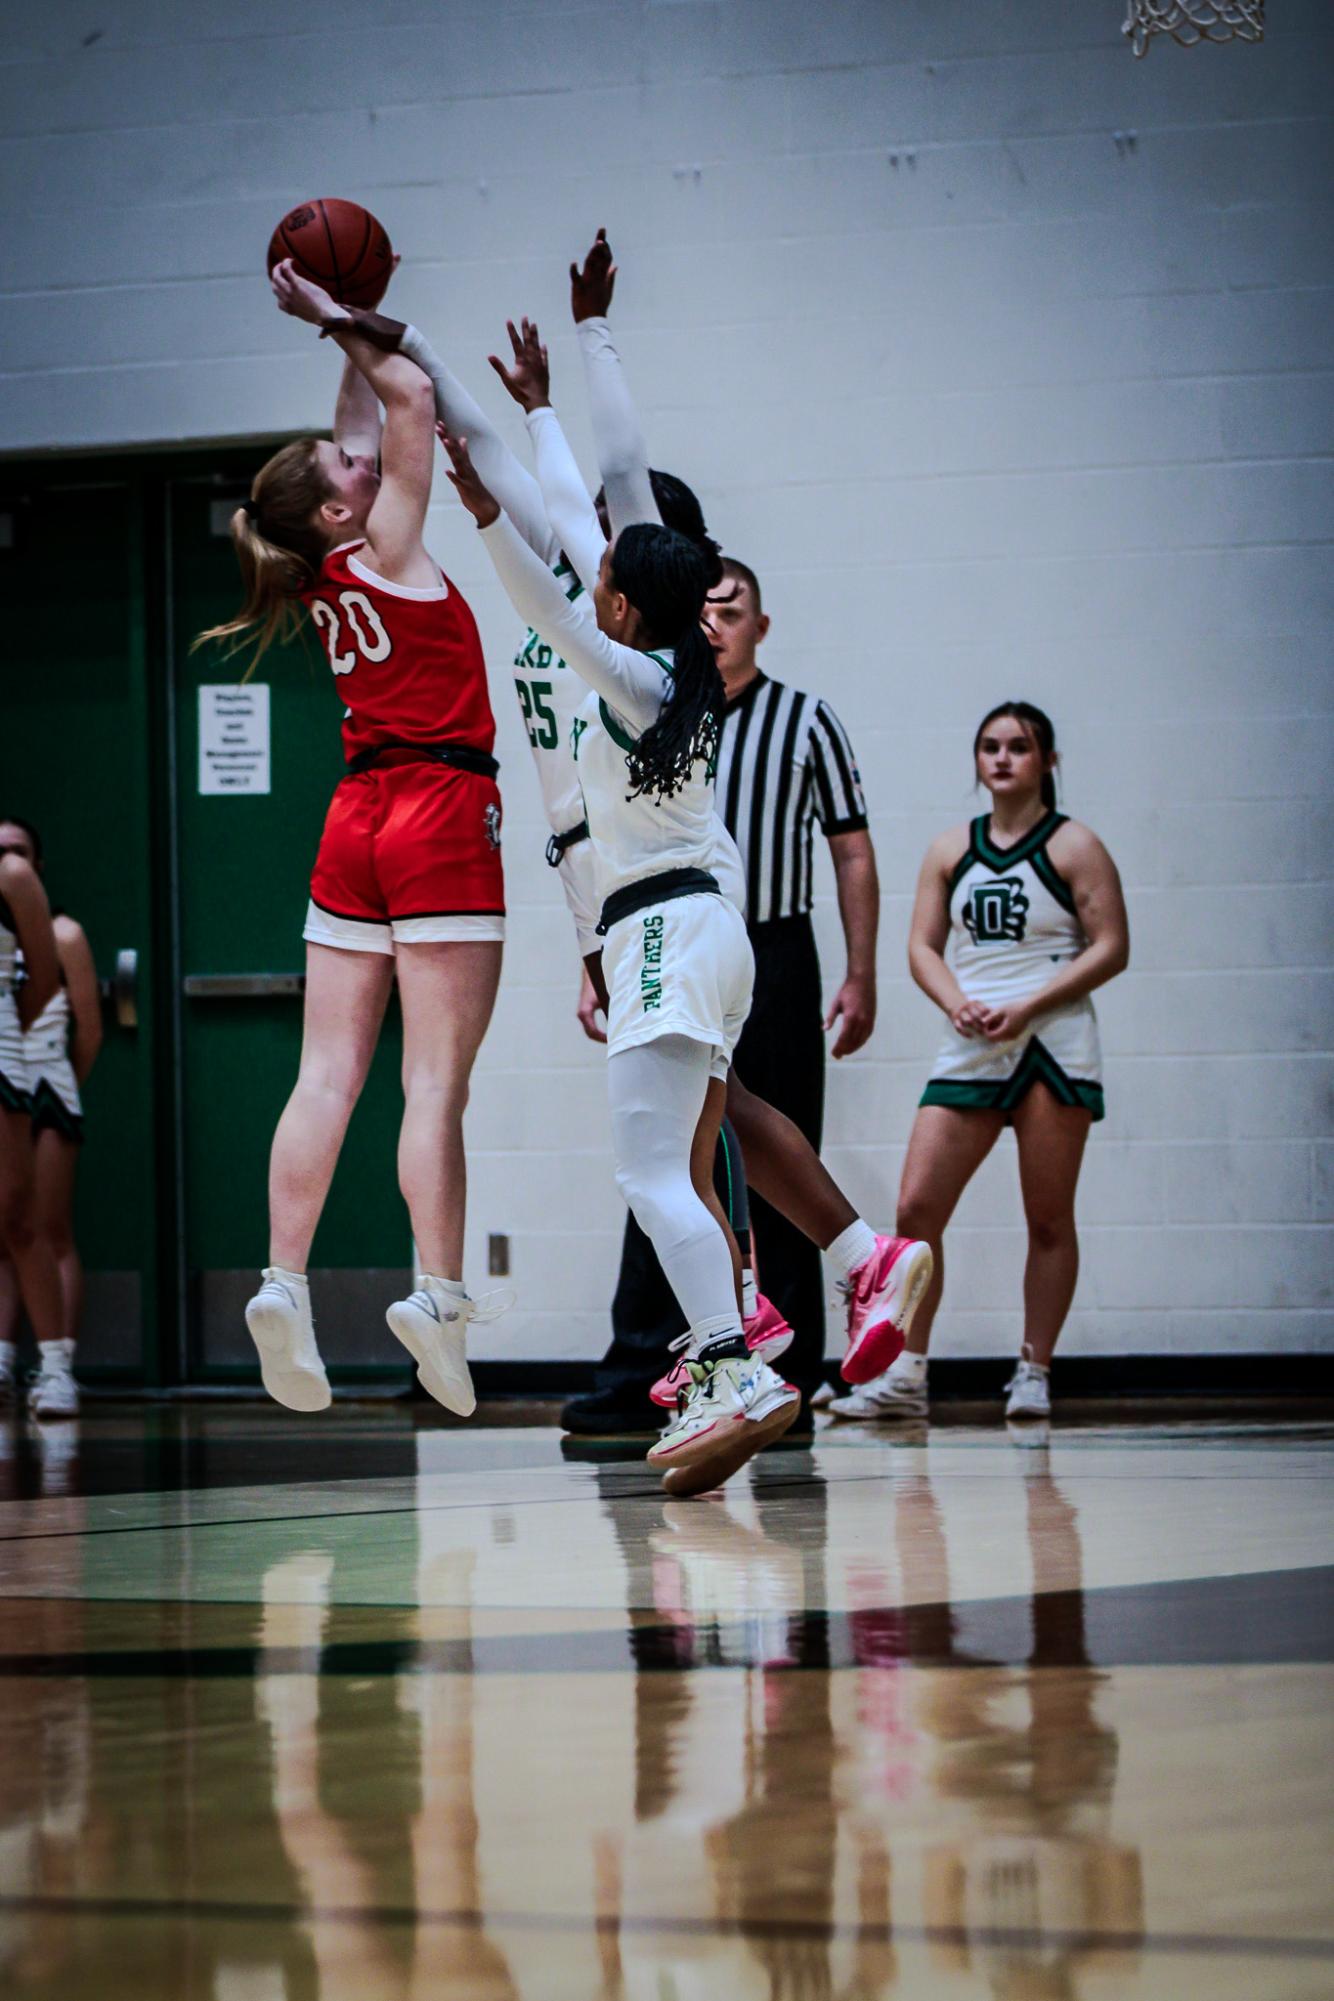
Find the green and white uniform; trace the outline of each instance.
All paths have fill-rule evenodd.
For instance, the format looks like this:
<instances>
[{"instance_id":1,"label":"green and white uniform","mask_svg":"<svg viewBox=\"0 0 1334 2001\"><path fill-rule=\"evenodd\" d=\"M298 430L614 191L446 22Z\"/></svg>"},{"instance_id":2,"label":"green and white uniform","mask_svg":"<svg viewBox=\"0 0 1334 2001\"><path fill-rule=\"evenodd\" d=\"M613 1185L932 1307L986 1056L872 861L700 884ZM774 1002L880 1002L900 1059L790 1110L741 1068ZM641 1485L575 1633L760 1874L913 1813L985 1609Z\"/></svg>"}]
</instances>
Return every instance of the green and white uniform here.
<instances>
[{"instance_id":1,"label":"green and white uniform","mask_svg":"<svg viewBox=\"0 0 1334 2001\"><path fill-rule=\"evenodd\" d=\"M575 759L576 719L588 693L585 685L564 659L530 627L513 661L518 696L553 843L547 853L559 856L555 863L577 933L582 957L601 949L596 929L600 911L594 858L587 835L578 838L577 829L587 824ZM571 563L561 554L549 565L571 604L585 595L583 586ZM577 837L567 843L563 837L574 831Z\"/></svg>"},{"instance_id":2,"label":"green and white uniform","mask_svg":"<svg viewBox=\"0 0 1334 2001\"><path fill-rule=\"evenodd\" d=\"M25 1033L25 1045L32 1092L34 1128L50 1128L75 1143L83 1138L83 1114L80 1094L71 1056L72 1017L67 989L63 982Z\"/></svg>"},{"instance_id":3,"label":"green and white uniform","mask_svg":"<svg viewBox=\"0 0 1334 2001\"><path fill-rule=\"evenodd\" d=\"M676 1034L709 1045L714 1075L724 1078L750 1006L754 960L741 912L728 896L707 890L652 900L653 879L688 869L717 876L720 827L714 808L713 772L698 762L685 784L665 798L631 793L626 760L638 737L655 722L670 691L674 664L670 650L651 655L616 643L599 630L588 606L568 599L503 513L482 535L513 604L572 662L589 692L573 723L576 763L595 865L599 903L627 891L645 892L637 908L623 918L608 921L601 949L609 997L608 1054Z\"/></svg>"},{"instance_id":4,"label":"green and white uniform","mask_svg":"<svg viewBox=\"0 0 1334 2001\"><path fill-rule=\"evenodd\" d=\"M966 998L997 1007L1029 999L1088 945L1070 890L1049 857L1048 842L1067 817L1052 810L1021 840L1005 850L991 846L989 815L971 823L969 844L949 880L949 905L955 974ZM961 1035L951 1025L936 1057L921 1104L1011 1112L1032 1083L1043 1082L1061 1103L1090 1109L1095 1121L1105 1116L1100 1041L1093 1004L1087 996L1037 1016L1021 1037L1000 1044Z\"/></svg>"},{"instance_id":5,"label":"green and white uniform","mask_svg":"<svg viewBox=\"0 0 1334 2001\"><path fill-rule=\"evenodd\" d=\"M0 1111L27 1112L31 1110L31 1084L25 1038L16 1000L16 988L21 954L15 925L8 906L0 899Z\"/></svg>"}]
</instances>

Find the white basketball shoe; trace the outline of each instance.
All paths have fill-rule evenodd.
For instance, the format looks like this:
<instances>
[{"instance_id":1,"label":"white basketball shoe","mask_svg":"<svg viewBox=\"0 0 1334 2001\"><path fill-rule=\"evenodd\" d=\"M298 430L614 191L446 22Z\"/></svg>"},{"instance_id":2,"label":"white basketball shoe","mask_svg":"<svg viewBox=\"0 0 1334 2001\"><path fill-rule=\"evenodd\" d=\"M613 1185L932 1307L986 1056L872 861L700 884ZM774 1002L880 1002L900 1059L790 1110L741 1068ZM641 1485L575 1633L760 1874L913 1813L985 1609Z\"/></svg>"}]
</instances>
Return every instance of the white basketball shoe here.
<instances>
[{"instance_id":1,"label":"white basketball shoe","mask_svg":"<svg viewBox=\"0 0 1334 2001\"><path fill-rule=\"evenodd\" d=\"M1051 1405L1048 1369L1033 1362L1030 1348L1026 1344L1007 1388L1006 1420L1042 1420L1050 1417Z\"/></svg>"},{"instance_id":2,"label":"white basketball shoe","mask_svg":"<svg viewBox=\"0 0 1334 2001\"><path fill-rule=\"evenodd\" d=\"M63 1339L39 1344L40 1369L30 1378L27 1401L29 1414L39 1418L68 1418L77 1415L79 1408L79 1389L71 1371L73 1340Z\"/></svg>"},{"instance_id":3,"label":"white basketball shoe","mask_svg":"<svg viewBox=\"0 0 1334 2001\"><path fill-rule=\"evenodd\" d=\"M301 1275L276 1268L264 1268L261 1287L244 1308L247 1327L259 1355L263 1385L271 1397L285 1407L298 1412L316 1412L331 1404L331 1391L315 1339L308 1281Z\"/></svg>"},{"instance_id":4,"label":"white basketball shoe","mask_svg":"<svg viewBox=\"0 0 1334 2001\"><path fill-rule=\"evenodd\" d=\"M443 1281L431 1274L419 1274L416 1289L405 1299L389 1306L386 1317L390 1329L417 1362L417 1378L435 1400L458 1416L470 1416L476 1408L476 1396L466 1358L466 1331L470 1321L484 1322L494 1319L512 1303L514 1294L503 1289L478 1302L448 1289Z\"/></svg>"},{"instance_id":5,"label":"white basketball shoe","mask_svg":"<svg viewBox=\"0 0 1334 2001\"><path fill-rule=\"evenodd\" d=\"M715 1361L693 1360L689 1365L691 1384L672 1423L667 1426L647 1454L647 1462L663 1474L665 1491L679 1498L719 1488L757 1452L787 1431L800 1409L801 1394L757 1356L729 1356Z\"/></svg>"},{"instance_id":6,"label":"white basketball shoe","mask_svg":"<svg viewBox=\"0 0 1334 2001\"><path fill-rule=\"evenodd\" d=\"M842 1396L835 1397L830 1404L831 1415L844 1420L877 1421L924 1418L928 1413L927 1360L905 1351L879 1376Z\"/></svg>"}]
</instances>

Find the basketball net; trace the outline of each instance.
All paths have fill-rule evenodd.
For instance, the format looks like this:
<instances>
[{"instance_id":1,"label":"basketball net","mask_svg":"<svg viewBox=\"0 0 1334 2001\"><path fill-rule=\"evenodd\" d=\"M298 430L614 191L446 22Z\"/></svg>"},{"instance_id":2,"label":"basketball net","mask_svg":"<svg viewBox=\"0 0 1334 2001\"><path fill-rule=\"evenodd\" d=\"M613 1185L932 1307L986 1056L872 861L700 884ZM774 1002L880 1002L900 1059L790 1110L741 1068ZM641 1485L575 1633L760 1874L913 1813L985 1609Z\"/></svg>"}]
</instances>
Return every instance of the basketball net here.
<instances>
[{"instance_id":1,"label":"basketball net","mask_svg":"<svg viewBox=\"0 0 1334 2001\"><path fill-rule=\"evenodd\" d=\"M1181 46L1192 46L1202 41L1223 42L1235 38L1256 43L1263 39L1265 0L1128 0L1128 9L1122 32L1130 39L1135 57L1142 59L1155 35L1170 34Z\"/></svg>"}]
</instances>

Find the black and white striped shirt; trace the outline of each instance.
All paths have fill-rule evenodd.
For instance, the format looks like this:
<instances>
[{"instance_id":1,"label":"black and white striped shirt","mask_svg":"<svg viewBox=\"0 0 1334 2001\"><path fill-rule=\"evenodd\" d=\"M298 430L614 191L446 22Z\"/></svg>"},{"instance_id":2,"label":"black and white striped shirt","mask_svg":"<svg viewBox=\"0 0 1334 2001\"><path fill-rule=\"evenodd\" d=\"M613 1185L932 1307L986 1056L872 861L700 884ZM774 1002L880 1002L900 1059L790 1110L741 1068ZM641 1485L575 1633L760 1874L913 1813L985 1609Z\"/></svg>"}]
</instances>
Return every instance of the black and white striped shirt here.
<instances>
[{"instance_id":1,"label":"black and white striped shirt","mask_svg":"<svg viewBox=\"0 0 1334 2001\"><path fill-rule=\"evenodd\" d=\"M747 880L747 918L750 925L811 912L813 828L817 820L826 836L864 829L869 822L859 773L848 736L828 703L758 674L727 707L718 760L716 807L740 849Z\"/></svg>"}]
</instances>

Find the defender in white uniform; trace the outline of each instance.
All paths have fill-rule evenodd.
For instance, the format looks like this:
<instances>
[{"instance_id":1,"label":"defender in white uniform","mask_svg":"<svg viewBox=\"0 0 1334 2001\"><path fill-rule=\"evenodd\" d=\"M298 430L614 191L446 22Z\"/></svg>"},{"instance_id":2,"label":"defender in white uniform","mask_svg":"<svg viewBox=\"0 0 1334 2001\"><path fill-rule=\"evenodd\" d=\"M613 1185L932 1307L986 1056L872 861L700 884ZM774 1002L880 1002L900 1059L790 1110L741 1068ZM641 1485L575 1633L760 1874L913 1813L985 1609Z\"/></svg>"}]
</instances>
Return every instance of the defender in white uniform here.
<instances>
[{"instance_id":1,"label":"defender in white uniform","mask_svg":"<svg viewBox=\"0 0 1334 2001\"><path fill-rule=\"evenodd\" d=\"M954 973L966 997L999 1008L1029 1000L1050 983L1054 969L1069 964L1090 944L1076 911L1072 890L1051 861L1047 845L1068 817L1052 810L1018 844L1000 851L990 843L988 815L972 821L968 848L952 874L949 897ZM1033 1018L1015 1039L997 1044L948 1029L935 1060L921 1104L1000 1110L1008 1115L1034 1082L1043 1081L1060 1104L1084 1106L1096 1122L1104 1117L1101 1052L1094 1005L1087 994Z\"/></svg>"},{"instance_id":2,"label":"defender in white uniform","mask_svg":"<svg viewBox=\"0 0 1334 2001\"><path fill-rule=\"evenodd\" d=\"M600 924L610 994L608 1078L618 1182L658 1252L688 1322L695 1380L684 1410L649 1452L673 1493L697 1492L720 1483L793 1421L800 1396L747 1350L737 1299L734 1247L692 1186L691 1161L698 1134L716 1138L732 1049L748 1012L753 961L743 921L709 870L716 844L711 757L721 713L721 687L699 623L707 587L706 565L694 545L660 525L628 527L601 556L594 609L571 601L485 488L458 439L446 437L455 486L477 520L493 562L515 608L579 673L592 692L576 719L576 758L603 903ZM548 482L541 453L537 469L549 520L561 532L561 494ZM568 450L550 408L535 412L549 451ZM588 536L576 520L560 539L583 575L575 544Z\"/></svg>"}]
</instances>

